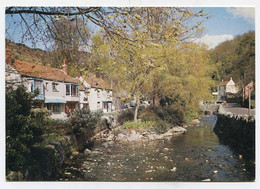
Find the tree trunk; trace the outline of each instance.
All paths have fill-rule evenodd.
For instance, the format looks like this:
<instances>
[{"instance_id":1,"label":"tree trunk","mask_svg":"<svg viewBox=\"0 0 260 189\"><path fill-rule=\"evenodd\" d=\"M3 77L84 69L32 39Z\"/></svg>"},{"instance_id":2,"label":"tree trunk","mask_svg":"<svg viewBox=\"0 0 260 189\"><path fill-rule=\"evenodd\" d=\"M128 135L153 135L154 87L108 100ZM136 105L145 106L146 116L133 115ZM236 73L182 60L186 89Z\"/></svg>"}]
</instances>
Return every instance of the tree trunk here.
<instances>
[{"instance_id":1,"label":"tree trunk","mask_svg":"<svg viewBox=\"0 0 260 189\"><path fill-rule=\"evenodd\" d=\"M134 122L137 123L137 118L140 101L139 96L138 94L136 97L136 105L134 115Z\"/></svg>"},{"instance_id":2,"label":"tree trunk","mask_svg":"<svg viewBox=\"0 0 260 189\"><path fill-rule=\"evenodd\" d=\"M160 99L158 94L157 91L154 95L153 100L153 105L157 107L158 105L159 107L160 102L159 104Z\"/></svg>"}]
</instances>

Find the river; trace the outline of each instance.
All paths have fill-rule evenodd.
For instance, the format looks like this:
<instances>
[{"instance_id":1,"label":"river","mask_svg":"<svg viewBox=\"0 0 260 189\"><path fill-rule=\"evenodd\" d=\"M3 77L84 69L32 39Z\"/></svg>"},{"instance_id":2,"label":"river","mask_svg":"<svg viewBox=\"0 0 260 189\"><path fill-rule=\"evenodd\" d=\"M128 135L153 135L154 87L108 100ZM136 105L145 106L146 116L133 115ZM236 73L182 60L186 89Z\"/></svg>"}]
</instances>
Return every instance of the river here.
<instances>
[{"instance_id":1,"label":"river","mask_svg":"<svg viewBox=\"0 0 260 189\"><path fill-rule=\"evenodd\" d=\"M255 177L254 170L254 162L243 158L243 155L239 154L228 146L223 144L218 138L213 131L216 120L215 116L201 118L201 125L196 127L188 127L186 133L167 139L142 142L133 142L126 144L119 144L115 143L109 146L95 144L92 150L96 152L90 157L85 158L81 157L67 165L63 176L57 179L61 181L67 180L80 181L170 181L179 181L183 182L192 181L196 182L201 181L254 181Z\"/></svg>"}]
</instances>

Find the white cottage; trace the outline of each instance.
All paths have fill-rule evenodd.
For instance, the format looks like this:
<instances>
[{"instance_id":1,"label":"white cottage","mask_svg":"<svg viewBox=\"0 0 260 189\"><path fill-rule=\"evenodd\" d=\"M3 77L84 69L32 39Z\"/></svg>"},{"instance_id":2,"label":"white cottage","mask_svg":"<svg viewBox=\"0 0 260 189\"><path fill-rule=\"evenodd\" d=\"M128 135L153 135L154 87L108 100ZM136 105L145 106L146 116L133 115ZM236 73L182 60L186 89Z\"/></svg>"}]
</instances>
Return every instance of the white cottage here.
<instances>
[{"instance_id":1,"label":"white cottage","mask_svg":"<svg viewBox=\"0 0 260 189\"><path fill-rule=\"evenodd\" d=\"M112 112L112 97L113 93L111 88L109 86L103 79L95 77L94 75L90 74L88 77L84 76L85 77L79 76L78 77L78 78L84 88L84 92L80 93L85 96L81 97L84 98L88 100L88 108L92 111L96 111L101 110L105 113ZM81 107L85 106L81 103Z\"/></svg>"},{"instance_id":2,"label":"white cottage","mask_svg":"<svg viewBox=\"0 0 260 189\"><path fill-rule=\"evenodd\" d=\"M221 80L223 81L218 85L218 93L220 98L221 98L225 97L228 93L232 94L236 94L238 91L234 81L232 80L232 76L229 81L225 81Z\"/></svg>"},{"instance_id":3,"label":"white cottage","mask_svg":"<svg viewBox=\"0 0 260 189\"><path fill-rule=\"evenodd\" d=\"M67 75L67 71L65 63L63 66L63 69L58 69L29 62L16 60L8 58L6 61L6 68L10 68L6 72L6 81L16 82L13 80L17 80L18 84L22 84L26 87L28 92L33 92L38 90L39 94L35 98L37 101L39 107L44 107L51 111L52 115L50 116L53 118L59 118L63 119L71 114L69 113L75 109L79 108L79 91L78 80L71 77Z\"/></svg>"}]
</instances>

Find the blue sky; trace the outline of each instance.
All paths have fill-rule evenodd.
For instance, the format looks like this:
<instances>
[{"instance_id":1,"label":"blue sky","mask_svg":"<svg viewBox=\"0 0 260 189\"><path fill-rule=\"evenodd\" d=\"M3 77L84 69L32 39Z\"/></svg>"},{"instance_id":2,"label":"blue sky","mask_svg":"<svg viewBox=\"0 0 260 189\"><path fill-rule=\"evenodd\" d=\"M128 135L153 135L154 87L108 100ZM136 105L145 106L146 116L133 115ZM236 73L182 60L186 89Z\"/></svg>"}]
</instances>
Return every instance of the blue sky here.
<instances>
[{"instance_id":1,"label":"blue sky","mask_svg":"<svg viewBox=\"0 0 260 189\"><path fill-rule=\"evenodd\" d=\"M212 18L206 21L203 25L205 28L205 35L198 41L206 43L209 47L209 48L213 48L221 42L232 39L237 35L240 35L249 31L255 30L254 17L254 8L226 8L224 7L220 8L216 7L210 8L203 8L205 12L212 16ZM196 8L196 10L198 9L202 9L200 8Z\"/></svg>"},{"instance_id":2,"label":"blue sky","mask_svg":"<svg viewBox=\"0 0 260 189\"><path fill-rule=\"evenodd\" d=\"M219 35L224 34L239 35L254 29L254 25L253 20L248 18L246 20L245 15L239 14L242 16L235 15L231 12L233 9L233 13L238 8L203 8L205 12L206 12L213 16L211 19L204 23L204 27L206 28L206 33L209 35ZM249 15L252 9L248 8L239 8L244 10L240 11L244 13L248 10Z\"/></svg>"},{"instance_id":3,"label":"blue sky","mask_svg":"<svg viewBox=\"0 0 260 189\"><path fill-rule=\"evenodd\" d=\"M197 40L197 42L201 42L206 44L209 48L213 48L220 43L226 40L234 39L234 36L242 34L255 29L254 18L254 8L232 8L220 7L222 8L216 7L206 7L208 8L203 8L205 12L212 16L212 18L204 22L203 25L205 29L204 36ZM18 30L13 29L14 33L13 32L12 39L16 42L21 42L21 35ZM7 28L9 23L11 19L10 17L6 17L6 26ZM198 7L193 9L197 10L203 9ZM39 45L40 48L44 48L43 45Z\"/></svg>"}]
</instances>

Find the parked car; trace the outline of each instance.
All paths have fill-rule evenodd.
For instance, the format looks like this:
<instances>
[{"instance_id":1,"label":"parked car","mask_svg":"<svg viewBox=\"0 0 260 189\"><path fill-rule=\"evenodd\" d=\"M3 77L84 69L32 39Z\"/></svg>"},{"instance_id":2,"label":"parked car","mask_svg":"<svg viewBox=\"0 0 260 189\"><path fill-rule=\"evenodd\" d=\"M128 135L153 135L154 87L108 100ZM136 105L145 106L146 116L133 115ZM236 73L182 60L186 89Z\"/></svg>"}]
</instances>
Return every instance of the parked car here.
<instances>
[{"instance_id":1,"label":"parked car","mask_svg":"<svg viewBox=\"0 0 260 189\"><path fill-rule=\"evenodd\" d=\"M124 105L121 106L121 109L127 109L128 107L128 106L124 104Z\"/></svg>"},{"instance_id":2,"label":"parked car","mask_svg":"<svg viewBox=\"0 0 260 189\"><path fill-rule=\"evenodd\" d=\"M131 107L135 107L136 106L136 102L135 101L131 101L130 104Z\"/></svg>"}]
</instances>

